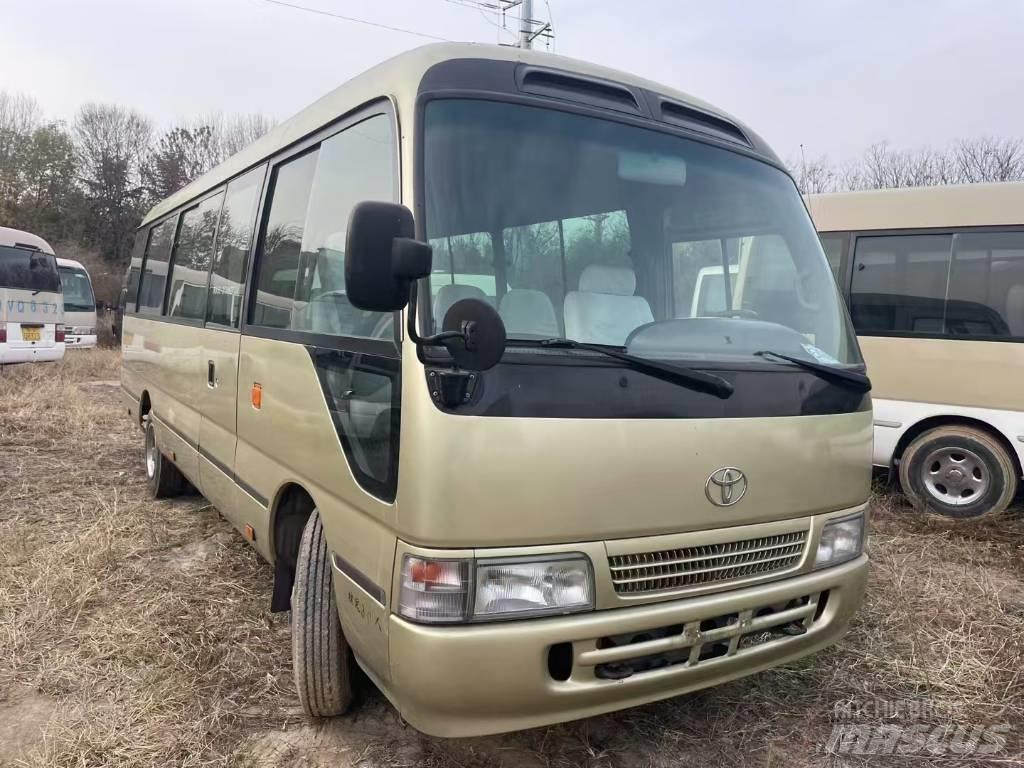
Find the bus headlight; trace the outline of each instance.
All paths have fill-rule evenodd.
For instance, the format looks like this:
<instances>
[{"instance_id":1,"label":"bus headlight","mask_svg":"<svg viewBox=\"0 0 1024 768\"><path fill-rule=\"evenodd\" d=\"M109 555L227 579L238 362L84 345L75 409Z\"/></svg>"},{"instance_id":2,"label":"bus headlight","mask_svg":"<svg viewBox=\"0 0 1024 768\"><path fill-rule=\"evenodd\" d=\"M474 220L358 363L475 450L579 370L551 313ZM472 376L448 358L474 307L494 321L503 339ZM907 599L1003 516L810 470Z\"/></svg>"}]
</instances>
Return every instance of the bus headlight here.
<instances>
[{"instance_id":1,"label":"bus headlight","mask_svg":"<svg viewBox=\"0 0 1024 768\"><path fill-rule=\"evenodd\" d=\"M460 559L430 559L407 555L403 558L398 613L406 618L423 623L452 623L519 618L593 610L594 588L589 560L581 554L534 558L498 558L482 560Z\"/></svg>"},{"instance_id":2,"label":"bus headlight","mask_svg":"<svg viewBox=\"0 0 1024 768\"><path fill-rule=\"evenodd\" d=\"M588 558L572 555L565 558L528 560L487 560L478 562L476 572L473 619L524 617L545 614L560 614L593 609L593 582Z\"/></svg>"},{"instance_id":3,"label":"bus headlight","mask_svg":"<svg viewBox=\"0 0 1024 768\"><path fill-rule=\"evenodd\" d=\"M830 521L824 526L819 540L814 567L819 568L836 565L858 557L863 550L864 542L864 512L857 515Z\"/></svg>"}]
</instances>

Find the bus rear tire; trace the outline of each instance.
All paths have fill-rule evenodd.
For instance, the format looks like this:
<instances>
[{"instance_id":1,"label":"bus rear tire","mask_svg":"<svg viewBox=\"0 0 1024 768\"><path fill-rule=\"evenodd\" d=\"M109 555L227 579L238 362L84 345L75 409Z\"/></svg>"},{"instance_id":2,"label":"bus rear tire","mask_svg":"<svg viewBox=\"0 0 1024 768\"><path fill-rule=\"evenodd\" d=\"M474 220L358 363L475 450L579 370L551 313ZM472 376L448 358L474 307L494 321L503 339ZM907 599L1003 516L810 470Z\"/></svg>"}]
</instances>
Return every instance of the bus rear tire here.
<instances>
[{"instance_id":1,"label":"bus rear tire","mask_svg":"<svg viewBox=\"0 0 1024 768\"><path fill-rule=\"evenodd\" d=\"M349 647L342 631L333 589L333 576L319 511L314 510L305 526L297 555L291 614L294 675L301 705L311 717L328 717L343 714L352 702L352 671Z\"/></svg>"},{"instance_id":2,"label":"bus rear tire","mask_svg":"<svg viewBox=\"0 0 1024 768\"><path fill-rule=\"evenodd\" d=\"M147 479L151 494L156 499L170 498L179 495L186 485L185 479L178 468L162 453L156 443L155 434L152 418L148 416L145 419L145 451L144 455Z\"/></svg>"},{"instance_id":3,"label":"bus rear tire","mask_svg":"<svg viewBox=\"0 0 1024 768\"><path fill-rule=\"evenodd\" d=\"M966 520L993 516L1004 511L1014 499L1018 481L1015 464L999 442L982 430L967 426L940 426L922 433L904 451L899 467L900 484L905 495L916 508L927 513L953 519Z\"/></svg>"}]
</instances>

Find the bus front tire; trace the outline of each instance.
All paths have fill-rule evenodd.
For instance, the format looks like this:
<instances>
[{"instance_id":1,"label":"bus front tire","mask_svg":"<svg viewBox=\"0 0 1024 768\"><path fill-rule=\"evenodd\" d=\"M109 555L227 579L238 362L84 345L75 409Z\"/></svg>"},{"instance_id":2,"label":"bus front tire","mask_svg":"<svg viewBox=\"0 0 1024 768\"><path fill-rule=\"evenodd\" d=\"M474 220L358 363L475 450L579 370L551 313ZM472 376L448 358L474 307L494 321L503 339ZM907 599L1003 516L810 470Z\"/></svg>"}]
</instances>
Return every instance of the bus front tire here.
<instances>
[{"instance_id":1,"label":"bus front tire","mask_svg":"<svg viewBox=\"0 0 1024 768\"><path fill-rule=\"evenodd\" d=\"M160 450L156 443L152 417L146 416L145 421L145 450L144 455L147 480L153 498L160 499L173 497L181 493L186 484L185 478L180 471Z\"/></svg>"},{"instance_id":2,"label":"bus front tire","mask_svg":"<svg viewBox=\"0 0 1024 768\"><path fill-rule=\"evenodd\" d=\"M291 614L294 675L301 705L311 717L328 717L345 713L352 700L352 672L349 648L343 633L333 591L333 576L320 514L314 509L305 526L297 555Z\"/></svg>"},{"instance_id":3,"label":"bus front tire","mask_svg":"<svg viewBox=\"0 0 1024 768\"><path fill-rule=\"evenodd\" d=\"M900 484L906 497L918 510L952 519L976 519L995 515L1006 510L1016 494L1018 480L1014 462L999 442L982 430L967 426L940 426L924 432L912 441L903 454L899 467Z\"/></svg>"}]
</instances>

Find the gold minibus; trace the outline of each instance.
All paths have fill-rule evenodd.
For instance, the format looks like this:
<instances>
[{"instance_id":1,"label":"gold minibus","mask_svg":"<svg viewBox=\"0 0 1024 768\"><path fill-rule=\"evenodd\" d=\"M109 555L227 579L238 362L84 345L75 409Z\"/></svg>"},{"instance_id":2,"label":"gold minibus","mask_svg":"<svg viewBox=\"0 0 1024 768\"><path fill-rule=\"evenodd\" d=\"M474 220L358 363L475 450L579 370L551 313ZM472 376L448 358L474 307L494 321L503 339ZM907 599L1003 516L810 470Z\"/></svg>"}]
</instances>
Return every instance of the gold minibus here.
<instances>
[{"instance_id":1,"label":"gold minibus","mask_svg":"<svg viewBox=\"0 0 1024 768\"><path fill-rule=\"evenodd\" d=\"M1024 183L1003 183L810 195L808 203L830 263L845 295L874 386L874 465L889 470L911 502L924 511L961 520L1003 512L1015 497L1024 458L1024 405L1019 386L1024 360Z\"/></svg>"},{"instance_id":2,"label":"gold minibus","mask_svg":"<svg viewBox=\"0 0 1024 768\"><path fill-rule=\"evenodd\" d=\"M870 386L845 309L797 187L776 156L751 129L700 100L636 77L557 56L493 46L442 43L403 54L348 82L154 208L141 223L129 272L123 332L123 384L128 412L144 430L146 475L157 498L194 485L273 566L272 610L291 610L294 670L300 701L311 716L337 715L349 707L356 664L414 727L433 735L464 736L514 730L594 715L699 689L789 662L839 640L862 599L868 564L864 549L872 428Z\"/></svg>"}]
</instances>

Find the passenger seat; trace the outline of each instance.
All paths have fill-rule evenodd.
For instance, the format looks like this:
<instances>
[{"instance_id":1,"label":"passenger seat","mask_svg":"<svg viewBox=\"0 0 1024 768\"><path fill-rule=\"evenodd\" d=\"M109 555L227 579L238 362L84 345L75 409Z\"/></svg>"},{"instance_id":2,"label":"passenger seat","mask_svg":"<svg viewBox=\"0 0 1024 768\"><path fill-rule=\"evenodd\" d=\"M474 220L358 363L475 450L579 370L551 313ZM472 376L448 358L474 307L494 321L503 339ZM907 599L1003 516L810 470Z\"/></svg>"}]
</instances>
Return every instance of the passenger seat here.
<instances>
[{"instance_id":1,"label":"passenger seat","mask_svg":"<svg viewBox=\"0 0 1024 768\"><path fill-rule=\"evenodd\" d=\"M579 290L571 292L565 298L564 311L566 336L577 341L622 346L631 332L636 328L653 321L653 314L646 298L635 296L636 276L631 268L600 265L589 265L582 272L579 282Z\"/></svg>"},{"instance_id":2,"label":"passenger seat","mask_svg":"<svg viewBox=\"0 0 1024 768\"><path fill-rule=\"evenodd\" d=\"M440 328L448 311L457 301L468 298L475 298L486 302L490 301L484 291L477 286L454 283L442 284L433 300L433 314L436 326Z\"/></svg>"},{"instance_id":3,"label":"passenger seat","mask_svg":"<svg viewBox=\"0 0 1024 768\"><path fill-rule=\"evenodd\" d=\"M532 289L511 289L502 297L499 307L499 313L504 323L508 335L524 338L552 338L561 336L554 306L547 294L541 291Z\"/></svg>"}]
</instances>

